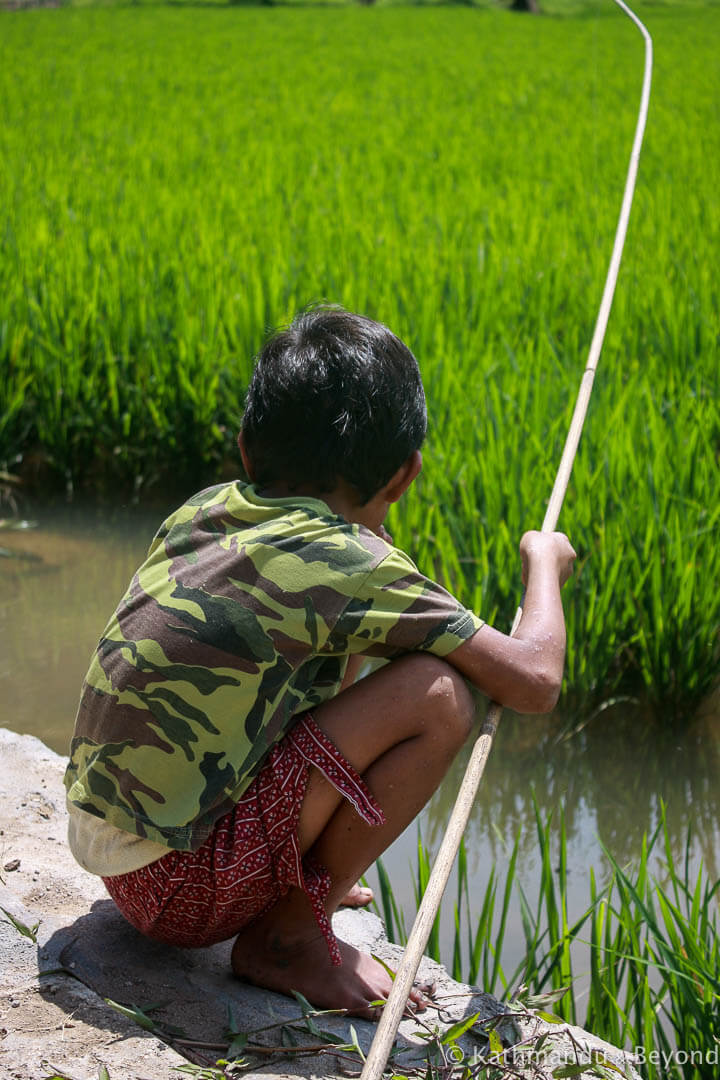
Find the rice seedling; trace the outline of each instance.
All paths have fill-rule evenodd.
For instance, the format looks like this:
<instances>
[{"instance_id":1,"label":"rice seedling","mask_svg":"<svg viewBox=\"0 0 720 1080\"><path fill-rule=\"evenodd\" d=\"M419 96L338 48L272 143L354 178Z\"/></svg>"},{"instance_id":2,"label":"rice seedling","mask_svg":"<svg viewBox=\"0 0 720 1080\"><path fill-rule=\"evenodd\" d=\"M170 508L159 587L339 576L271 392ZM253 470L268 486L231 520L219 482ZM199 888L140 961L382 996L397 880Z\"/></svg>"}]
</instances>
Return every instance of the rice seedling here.
<instances>
[{"instance_id":1,"label":"rice seedling","mask_svg":"<svg viewBox=\"0 0 720 1080\"><path fill-rule=\"evenodd\" d=\"M540 524L599 299L629 145L641 54L632 29L602 5L574 6L557 2L558 17L524 21L503 10L436 7L203 8L146 4L4 14L0 51L0 89L5 105L0 134L0 469L22 475L39 454L54 485L124 498L173 482L182 494L239 467L232 450L251 360L267 330L313 299L326 298L379 317L407 339L421 361L431 418L424 475L390 522L396 541L489 620L508 626L519 594L516 544L523 530ZM720 576L717 485L720 442L717 277L712 271L720 234L716 40L720 13L716 6L677 5L643 12L656 41L656 83L633 220L594 400L561 523L581 552L579 572L566 594L569 634L567 705L583 716L617 694L642 693L664 721L688 720L718 679L720 594L706 585Z\"/></svg>"},{"instance_id":2,"label":"rice seedling","mask_svg":"<svg viewBox=\"0 0 720 1080\"><path fill-rule=\"evenodd\" d=\"M720 1017L720 930L718 926L718 892L720 885L701 868L695 879L690 870L690 832L683 860L676 859L664 819L644 841L634 866L621 866L609 851L605 883L600 887L595 869L588 868L588 905L570 916L568 899L566 836L562 814L557 827L537 813L536 829L537 852L542 868L535 898L527 896L520 882L517 866L518 837L506 864L502 903L498 903L499 869L495 863L484 896L470 897L464 844L457 861L457 899L454 906L455 936L449 955L442 958L436 946L433 954L447 963L454 976L508 1000L518 985L526 985L532 993L555 993L554 1011L569 1022L580 1024L617 1046L638 1054L640 1072L650 1080L716 1076L719 1048L715 1035ZM520 907L524 937L524 959L511 972L503 962L505 931L510 905ZM380 880L381 906L398 910L387 875ZM419 836L416 872L420 881L431 856ZM663 854L659 871L650 873L650 862ZM395 940L405 941L404 931Z\"/></svg>"}]
</instances>

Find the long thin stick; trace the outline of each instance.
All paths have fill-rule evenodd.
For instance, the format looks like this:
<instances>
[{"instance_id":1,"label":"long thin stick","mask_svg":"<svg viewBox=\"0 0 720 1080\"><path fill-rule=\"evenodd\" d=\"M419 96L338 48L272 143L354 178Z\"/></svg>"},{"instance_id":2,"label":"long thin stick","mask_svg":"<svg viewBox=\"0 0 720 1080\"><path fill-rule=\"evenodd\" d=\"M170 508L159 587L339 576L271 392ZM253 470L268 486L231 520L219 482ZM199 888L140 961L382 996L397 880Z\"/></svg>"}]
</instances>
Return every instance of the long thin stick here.
<instances>
[{"instance_id":1,"label":"long thin stick","mask_svg":"<svg viewBox=\"0 0 720 1080\"><path fill-rule=\"evenodd\" d=\"M492 701L474 747L441 845L409 938L361 1075L361 1080L377 1080L381 1077L392 1046L459 847L492 746L503 707ZM582 377L569 430L542 527L543 532L554 531L561 510L582 431L614 294L626 235L649 104L652 66L652 40L645 26L622 0L613 0L640 30L645 40L645 68L638 117L614 244L586 367ZM518 608L510 633L515 634L522 615L522 608Z\"/></svg>"}]
</instances>

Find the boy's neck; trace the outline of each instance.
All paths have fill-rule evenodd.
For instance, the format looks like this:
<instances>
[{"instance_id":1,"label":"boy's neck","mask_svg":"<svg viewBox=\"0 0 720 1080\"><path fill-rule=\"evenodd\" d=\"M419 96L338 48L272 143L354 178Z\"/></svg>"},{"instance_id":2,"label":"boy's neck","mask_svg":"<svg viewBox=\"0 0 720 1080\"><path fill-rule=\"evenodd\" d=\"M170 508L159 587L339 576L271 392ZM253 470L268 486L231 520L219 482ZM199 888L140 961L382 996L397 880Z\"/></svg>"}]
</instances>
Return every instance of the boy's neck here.
<instances>
[{"instance_id":1,"label":"boy's neck","mask_svg":"<svg viewBox=\"0 0 720 1080\"><path fill-rule=\"evenodd\" d=\"M287 498L296 495L320 499L326 503L332 511L350 523L362 525L381 536L380 531L391 504L397 502L419 474L422 467L422 456L418 448L406 460L375 495L365 503L358 503L358 494L354 486L341 478L336 488L331 493L321 493L302 487L293 491L281 483L261 488L260 494L269 498ZM238 440L244 467L249 480L254 482L254 470L241 433Z\"/></svg>"},{"instance_id":2,"label":"boy's neck","mask_svg":"<svg viewBox=\"0 0 720 1080\"><path fill-rule=\"evenodd\" d=\"M262 488L258 493L265 498L278 499L296 496L317 499L327 504L333 512L352 524L360 524L376 532L384 521L389 504L379 495L374 497L364 504L358 504L355 489L350 485L342 481L333 492L319 493L309 488L300 487L292 490L279 484Z\"/></svg>"}]
</instances>

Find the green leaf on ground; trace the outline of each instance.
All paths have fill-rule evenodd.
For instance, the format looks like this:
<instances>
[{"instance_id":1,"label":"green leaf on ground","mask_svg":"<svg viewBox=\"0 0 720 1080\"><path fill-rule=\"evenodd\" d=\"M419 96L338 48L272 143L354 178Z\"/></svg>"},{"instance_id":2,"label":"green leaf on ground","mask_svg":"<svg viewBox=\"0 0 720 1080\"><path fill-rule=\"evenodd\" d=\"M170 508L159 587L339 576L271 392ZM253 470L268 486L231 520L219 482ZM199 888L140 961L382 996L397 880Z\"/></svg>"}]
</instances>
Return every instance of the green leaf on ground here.
<instances>
[{"instance_id":1,"label":"green leaf on ground","mask_svg":"<svg viewBox=\"0 0 720 1080\"><path fill-rule=\"evenodd\" d=\"M10 924L23 936L37 944L37 932L41 921L38 921L34 926L30 927L15 917L5 909L0 906L0 909Z\"/></svg>"},{"instance_id":2,"label":"green leaf on ground","mask_svg":"<svg viewBox=\"0 0 720 1080\"><path fill-rule=\"evenodd\" d=\"M136 1005L126 1006L116 1002L109 998L104 998L105 1002L112 1008L127 1018L132 1020L145 1030L157 1034L159 1031L157 1023Z\"/></svg>"},{"instance_id":3,"label":"green leaf on ground","mask_svg":"<svg viewBox=\"0 0 720 1080\"><path fill-rule=\"evenodd\" d=\"M444 1034L440 1042L446 1045L458 1039L470 1028L475 1024L481 1014L477 1012L469 1017L462 1019L451 1026Z\"/></svg>"}]
</instances>

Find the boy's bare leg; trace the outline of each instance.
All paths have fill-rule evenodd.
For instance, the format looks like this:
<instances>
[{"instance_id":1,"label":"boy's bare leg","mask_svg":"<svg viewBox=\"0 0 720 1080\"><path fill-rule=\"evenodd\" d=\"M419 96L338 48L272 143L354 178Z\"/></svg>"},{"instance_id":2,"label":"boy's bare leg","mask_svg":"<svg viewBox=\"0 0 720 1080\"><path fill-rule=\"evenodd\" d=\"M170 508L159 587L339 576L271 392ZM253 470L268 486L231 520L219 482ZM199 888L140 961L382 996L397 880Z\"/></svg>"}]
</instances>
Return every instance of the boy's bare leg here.
<instances>
[{"instance_id":1,"label":"boy's bare leg","mask_svg":"<svg viewBox=\"0 0 720 1080\"><path fill-rule=\"evenodd\" d=\"M450 665L431 656L415 655L394 662L314 711L315 720L365 780L385 813L386 824L370 828L318 771L312 767L297 829L302 852L310 853L330 871L332 884L326 907L331 915L361 874L411 822L436 789L471 727L474 714L473 700L463 680ZM368 1015L368 1003L388 996L392 982L382 965L345 943L340 943L343 965L334 968L304 892L293 888L273 908L238 936L231 959L237 975L263 986L287 993L297 989L318 1007L345 1008L360 1015ZM422 995L414 990L412 998L422 1008Z\"/></svg>"}]
</instances>

